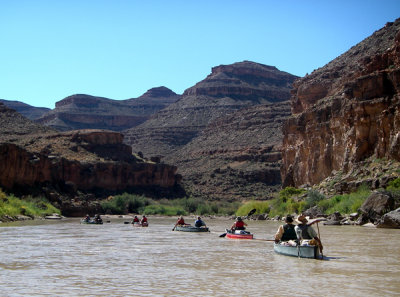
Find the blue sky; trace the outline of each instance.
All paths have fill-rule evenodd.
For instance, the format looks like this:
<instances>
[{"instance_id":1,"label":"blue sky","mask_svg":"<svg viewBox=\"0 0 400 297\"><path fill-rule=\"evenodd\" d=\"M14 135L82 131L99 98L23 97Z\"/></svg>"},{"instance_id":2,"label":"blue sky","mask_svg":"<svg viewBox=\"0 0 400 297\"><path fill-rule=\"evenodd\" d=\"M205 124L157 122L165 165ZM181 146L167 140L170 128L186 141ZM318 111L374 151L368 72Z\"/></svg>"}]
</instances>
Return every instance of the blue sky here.
<instances>
[{"instance_id":1,"label":"blue sky","mask_svg":"<svg viewBox=\"0 0 400 297\"><path fill-rule=\"evenodd\" d=\"M185 1L171 0L167 1L101 0L0 0L0 99L17 100L31 105L53 108L56 102L72 94L82 93L114 99L125 99L138 97L152 87L165 86L180 94L185 90L206 77L214 66L247 60L274 66L283 71L302 76L324 65L367 37L390 21L400 17L400 0L320 1L219 0Z\"/></svg>"}]
</instances>

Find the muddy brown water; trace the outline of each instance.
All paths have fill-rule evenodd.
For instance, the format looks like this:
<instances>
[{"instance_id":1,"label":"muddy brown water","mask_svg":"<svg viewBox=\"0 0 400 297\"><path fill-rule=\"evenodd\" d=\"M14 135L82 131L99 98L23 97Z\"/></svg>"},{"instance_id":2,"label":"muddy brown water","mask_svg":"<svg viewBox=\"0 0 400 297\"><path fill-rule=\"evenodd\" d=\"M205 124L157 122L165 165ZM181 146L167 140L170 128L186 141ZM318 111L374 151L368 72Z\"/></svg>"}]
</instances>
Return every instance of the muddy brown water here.
<instances>
[{"instance_id":1,"label":"muddy brown water","mask_svg":"<svg viewBox=\"0 0 400 297\"><path fill-rule=\"evenodd\" d=\"M274 254L271 242L244 240L235 240L219 237L232 222L226 219L205 219L211 229L211 233L191 233L171 231L176 218L149 218L150 226L146 228L135 228L123 222L128 219L114 219L103 225L83 225L76 218L59 221L43 221L7 224L0 224L0 296L290 296L400 296L400 230L394 230L349 226L319 226L324 247L325 260L301 259ZM271 239L280 224L276 222L250 221L248 228L258 239Z\"/></svg>"}]
</instances>

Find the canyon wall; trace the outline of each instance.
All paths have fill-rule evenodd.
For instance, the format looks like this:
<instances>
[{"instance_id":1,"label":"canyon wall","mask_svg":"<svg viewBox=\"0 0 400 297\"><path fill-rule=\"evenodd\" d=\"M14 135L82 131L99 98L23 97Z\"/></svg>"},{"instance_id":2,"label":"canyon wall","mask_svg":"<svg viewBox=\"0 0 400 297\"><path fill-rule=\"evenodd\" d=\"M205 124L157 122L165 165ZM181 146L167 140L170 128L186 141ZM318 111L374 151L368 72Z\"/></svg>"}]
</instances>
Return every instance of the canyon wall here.
<instances>
[{"instance_id":1,"label":"canyon wall","mask_svg":"<svg viewBox=\"0 0 400 297\"><path fill-rule=\"evenodd\" d=\"M352 169L356 164L368 158L384 158L400 161L400 18L393 23L390 23L325 66L300 79L295 82L291 97L292 115L285 123L283 129L284 134L282 151L283 161L281 172L284 186L296 186L317 184L333 173L340 171L345 173Z\"/></svg>"}]
</instances>

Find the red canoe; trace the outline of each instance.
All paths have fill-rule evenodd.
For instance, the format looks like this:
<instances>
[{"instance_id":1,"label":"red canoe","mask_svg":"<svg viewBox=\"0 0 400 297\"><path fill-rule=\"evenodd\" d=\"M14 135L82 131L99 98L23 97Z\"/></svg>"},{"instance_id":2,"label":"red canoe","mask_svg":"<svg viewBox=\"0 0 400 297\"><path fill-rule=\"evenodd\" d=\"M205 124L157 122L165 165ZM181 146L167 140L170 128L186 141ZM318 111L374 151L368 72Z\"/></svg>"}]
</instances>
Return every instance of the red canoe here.
<instances>
[{"instance_id":1,"label":"red canoe","mask_svg":"<svg viewBox=\"0 0 400 297\"><path fill-rule=\"evenodd\" d=\"M253 239L253 234L246 231L240 230L240 233L238 229L235 233L227 232L226 235L227 238L236 239Z\"/></svg>"}]
</instances>

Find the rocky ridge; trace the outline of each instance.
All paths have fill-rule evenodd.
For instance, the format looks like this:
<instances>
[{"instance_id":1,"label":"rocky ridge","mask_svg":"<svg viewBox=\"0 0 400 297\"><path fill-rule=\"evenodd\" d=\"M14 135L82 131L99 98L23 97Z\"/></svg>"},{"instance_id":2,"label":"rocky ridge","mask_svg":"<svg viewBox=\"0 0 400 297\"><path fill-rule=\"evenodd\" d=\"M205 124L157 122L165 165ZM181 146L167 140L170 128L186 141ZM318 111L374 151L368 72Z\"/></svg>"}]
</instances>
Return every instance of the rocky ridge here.
<instances>
[{"instance_id":1,"label":"rocky ridge","mask_svg":"<svg viewBox=\"0 0 400 297\"><path fill-rule=\"evenodd\" d=\"M282 177L284 186L297 186L318 184L336 172L341 172L344 176L361 162L370 158L384 159L400 161L400 24L400 18L393 23L390 23L325 66L296 81L292 93L291 102L293 115L285 122L283 130L284 135L282 153L283 158Z\"/></svg>"},{"instance_id":2,"label":"rocky ridge","mask_svg":"<svg viewBox=\"0 0 400 297\"><path fill-rule=\"evenodd\" d=\"M8 107L15 110L27 118L31 120L34 120L41 117L41 116L50 111L50 109L49 108L39 107L35 107L19 101L13 101L0 99L0 103L2 103Z\"/></svg>"},{"instance_id":3,"label":"rocky ridge","mask_svg":"<svg viewBox=\"0 0 400 297\"><path fill-rule=\"evenodd\" d=\"M119 131L139 125L148 119L151 115L178 100L180 96L165 87L157 87L149 90L140 97L124 100L114 100L106 98L80 94L73 95L65 98L57 102L55 108L36 120L40 124L51 127L59 131L65 131L81 129L103 129Z\"/></svg>"}]
</instances>

